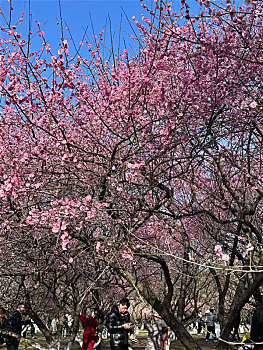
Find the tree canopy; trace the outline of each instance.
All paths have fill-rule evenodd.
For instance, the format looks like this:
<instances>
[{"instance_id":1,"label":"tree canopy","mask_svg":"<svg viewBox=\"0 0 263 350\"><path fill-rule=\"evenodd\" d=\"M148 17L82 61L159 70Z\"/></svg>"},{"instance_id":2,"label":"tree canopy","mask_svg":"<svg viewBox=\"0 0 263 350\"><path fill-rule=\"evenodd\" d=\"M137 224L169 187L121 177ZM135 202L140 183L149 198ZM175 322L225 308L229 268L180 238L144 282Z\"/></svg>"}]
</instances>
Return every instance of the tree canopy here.
<instances>
[{"instance_id":1,"label":"tree canopy","mask_svg":"<svg viewBox=\"0 0 263 350\"><path fill-rule=\"evenodd\" d=\"M96 44L86 43L91 57L83 57L71 49L69 41L62 36L58 53L53 52L40 26L37 33L43 41L40 50L31 51L30 40L23 38L11 22L2 27L0 66L1 108L0 151L0 225L2 265L0 273L8 276L6 266L12 269L12 274L22 276L25 288L42 282L46 272L58 274L62 271L63 285L83 280L84 273L96 275L98 280L107 280L109 273L132 288L158 312L175 332L186 348L193 350L199 348L186 329L186 325L195 319L209 302L218 310L223 340L227 340L236 317L252 296L259 299L262 280L262 126L262 7L260 2L252 1L238 8L227 1L225 6L200 1L200 13L192 14L185 0L179 13L174 12L172 3L157 0L154 11L142 3L146 13L140 20L133 18L139 33L133 40L139 43L140 50L137 55L126 50L106 62L101 52L103 30L98 34ZM218 343L218 350L227 347L224 341ZM27 295L34 308L30 291ZM77 305L81 298L75 297Z\"/></svg>"}]
</instances>

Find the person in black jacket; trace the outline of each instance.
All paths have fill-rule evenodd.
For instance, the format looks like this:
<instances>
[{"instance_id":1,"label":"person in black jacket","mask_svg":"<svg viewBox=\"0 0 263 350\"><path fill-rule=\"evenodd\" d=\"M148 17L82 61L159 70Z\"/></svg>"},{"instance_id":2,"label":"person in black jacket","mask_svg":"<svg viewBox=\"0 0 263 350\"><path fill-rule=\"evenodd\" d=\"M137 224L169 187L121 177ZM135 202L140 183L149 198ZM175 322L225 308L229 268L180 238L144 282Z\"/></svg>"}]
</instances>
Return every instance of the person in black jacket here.
<instances>
[{"instance_id":1,"label":"person in black jacket","mask_svg":"<svg viewBox=\"0 0 263 350\"><path fill-rule=\"evenodd\" d=\"M7 326L6 330L11 332L17 334L17 337L12 336L8 335L6 337L6 346L7 350L18 350L20 339L23 324L24 325L31 324L31 320L22 320L22 316L25 312L25 308L24 304L18 304L16 311L14 312L12 316L7 322Z\"/></svg>"},{"instance_id":2,"label":"person in black jacket","mask_svg":"<svg viewBox=\"0 0 263 350\"><path fill-rule=\"evenodd\" d=\"M130 322L130 316L128 310L130 303L128 299L122 298L118 304L114 305L110 313L108 314L106 324L107 322L107 327L110 334L110 345L112 350L128 350L128 333L132 332L133 326Z\"/></svg>"},{"instance_id":3,"label":"person in black jacket","mask_svg":"<svg viewBox=\"0 0 263 350\"><path fill-rule=\"evenodd\" d=\"M262 343L262 344L258 344L254 346L254 350L263 350L263 309L263 305L259 305L255 310L252 317L251 328L250 336L251 340L257 343Z\"/></svg>"}]
</instances>

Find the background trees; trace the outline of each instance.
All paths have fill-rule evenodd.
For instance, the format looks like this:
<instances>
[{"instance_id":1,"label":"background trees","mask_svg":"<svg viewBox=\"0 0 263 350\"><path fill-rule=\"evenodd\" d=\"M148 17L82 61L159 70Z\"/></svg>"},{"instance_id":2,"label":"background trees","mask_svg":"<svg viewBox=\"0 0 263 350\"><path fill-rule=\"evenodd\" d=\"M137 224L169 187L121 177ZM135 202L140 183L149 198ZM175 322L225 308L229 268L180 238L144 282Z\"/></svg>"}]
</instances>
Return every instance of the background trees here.
<instances>
[{"instance_id":1,"label":"background trees","mask_svg":"<svg viewBox=\"0 0 263 350\"><path fill-rule=\"evenodd\" d=\"M160 1L153 12L147 9L141 23L135 21L141 38L139 55L131 57L127 50L110 62L103 60L101 53L102 31L98 36L95 47L88 43L91 59L80 57L72 58L68 41L62 37L58 53L54 53L45 39L45 33L39 29L44 51L31 52L26 40L8 24L2 30L0 72L1 94L1 187L1 235L9 245L13 264L21 267L19 275L30 297L34 296L34 287L38 282L47 299L52 292L52 303L56 303L58 310L79 305L87 283L93 290L93 273L96 281L106 280L110 273L133 288L160 314L176 333L187 349L199 349L184 326L196 317L204 303L213 303L218 309L223 339L227 340L237 315L253 294L257 294L262 283L262 236L261 232L262 194L261 165L262 124L261 69L262 43L261 6L255 3L239 9L229 5L225 8L205 6L196 17L191 16L187 5L183 4L180 14L173 12L172 4ZM205 299L204 287L213 290L213 300ZM226 345L220 341L218 348L223 349Z\"/></svg>"}]
</instances>

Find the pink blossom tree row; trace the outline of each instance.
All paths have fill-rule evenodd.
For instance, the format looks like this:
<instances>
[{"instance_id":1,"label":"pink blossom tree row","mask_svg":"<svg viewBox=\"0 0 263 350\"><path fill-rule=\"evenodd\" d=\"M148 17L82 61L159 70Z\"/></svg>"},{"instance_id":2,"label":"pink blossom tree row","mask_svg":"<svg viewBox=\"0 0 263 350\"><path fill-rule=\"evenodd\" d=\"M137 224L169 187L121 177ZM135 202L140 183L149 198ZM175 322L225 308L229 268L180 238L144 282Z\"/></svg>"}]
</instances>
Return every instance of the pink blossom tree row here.
<instances>
[{"instance_id":1,"label":"pink blossom tree row","mask_svg":"<svg viewBox=\"0 0 263 350\"><path fill-rule=\"evenodd\" d=\"M262 46L262 8L256 1L238 8L228 2L225 7L200 1L201 10L197 15L191 14L188 4L183 1L181 11L175 13L171 2L160 1L153 12L144 3L145 13L141 20L133 18L140 34L140 50L138 55L133 55L126 49L113 62L104 60L101 52L102 32L98 34L95 44L87 43L91 58L70 55L70 41L62 37L59 52L53 52L45 37L44 31L39 28L37 33L43 41L41 50L32 51L28 42L7 22L0 40L1 129L0 134L1 160L0 164L1 234L22 242L48 239L52 236L57 242L57 250L69 252L78 245L111 268L132 287L163 317L187 349L201 349L186 329L187 322L196 318L204 296L204 287L208 282L215 295L211 302L217 308L222 332L218 349L225 349L236 317L253 296L258 295L262 281L262 174L262 98L261 94ZM67 257L67 264L73 264L75 257L74 252Z\"/></svg>"}]
</instances>

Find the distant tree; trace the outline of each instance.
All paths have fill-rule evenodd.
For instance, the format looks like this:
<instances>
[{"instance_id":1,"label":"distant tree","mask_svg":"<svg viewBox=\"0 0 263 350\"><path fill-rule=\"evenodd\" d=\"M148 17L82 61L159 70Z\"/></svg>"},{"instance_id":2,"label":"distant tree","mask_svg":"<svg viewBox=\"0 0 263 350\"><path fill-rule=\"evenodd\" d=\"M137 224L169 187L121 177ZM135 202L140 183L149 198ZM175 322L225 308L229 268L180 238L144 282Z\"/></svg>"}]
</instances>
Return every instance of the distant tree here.
<instances>
[{"instance_id":1,"label":"distant tree","mask_svg":"<svg viewBox=\"0 0 263 350\"><path fill-rule=\"evenodd\" d=\"M256 1L236 9L228 0L225 8L200 0L200 12L193 16L184 0L180 13L174 13L171 2L159 1L153 11L142 4L146 11L140 23L134 19L140 34L140 53L132 57L127 49L111 62L103 60L101 52L102 32L98 34L95 46L88 42L91 59L78 56L74 59L70 55L69 41L62 37L58 54L52 51L40 26L37 33L43 40L43 47L38 51L31 52L29 43L7 22L0 40L0 71L1 103L0 158L1 235L20 242L56 239L61 245L57 251L70 249L71 242L80 242L89 255L109 266L116 272L120 280L125 280L163 317L187 349L201 349L183 325L195 318L203 297L202 288L206 283L215 283L211 288L216 294L223 341L218 344L217 349L226 349L227 341L237 315L252 295L258 292L262 282L262 175L262 6ZM73 262L76 258L74 254L67 257ZM212 275L205 281L208 271Z\"/></svg>"}]
</instances>

